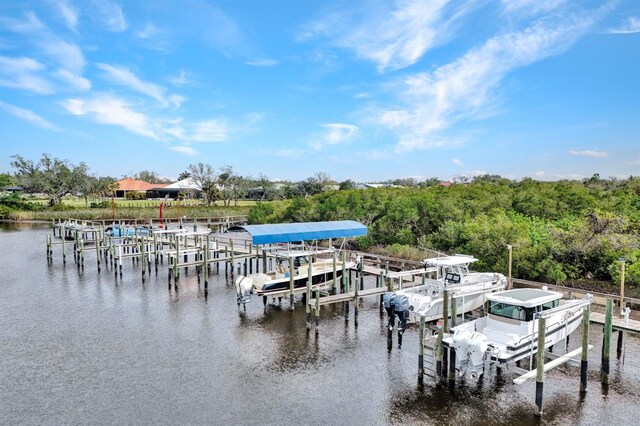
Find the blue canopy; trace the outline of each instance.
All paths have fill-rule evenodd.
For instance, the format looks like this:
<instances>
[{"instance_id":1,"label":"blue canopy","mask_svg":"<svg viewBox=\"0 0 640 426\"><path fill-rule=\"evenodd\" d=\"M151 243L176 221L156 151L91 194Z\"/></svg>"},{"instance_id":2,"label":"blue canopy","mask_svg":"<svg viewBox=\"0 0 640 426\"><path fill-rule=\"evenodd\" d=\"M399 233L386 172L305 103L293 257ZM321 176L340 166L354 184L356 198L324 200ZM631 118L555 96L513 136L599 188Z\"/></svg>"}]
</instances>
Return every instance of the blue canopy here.
<instances>
[{"instance_id":1,"label":"blue canopy","mask_svg":"<svg viewBox=\"0 0 640 426\"><path fill-rule=\"evenodd\" d=\"M328 221L326 222L288 223L278 224L250 225L235 226L230 230L237 229L244 229L251 235L253 244L265 244L315 240L348 237L363 236L367 234L367 227L356 221Z\"/></svg>"}]
</instances>

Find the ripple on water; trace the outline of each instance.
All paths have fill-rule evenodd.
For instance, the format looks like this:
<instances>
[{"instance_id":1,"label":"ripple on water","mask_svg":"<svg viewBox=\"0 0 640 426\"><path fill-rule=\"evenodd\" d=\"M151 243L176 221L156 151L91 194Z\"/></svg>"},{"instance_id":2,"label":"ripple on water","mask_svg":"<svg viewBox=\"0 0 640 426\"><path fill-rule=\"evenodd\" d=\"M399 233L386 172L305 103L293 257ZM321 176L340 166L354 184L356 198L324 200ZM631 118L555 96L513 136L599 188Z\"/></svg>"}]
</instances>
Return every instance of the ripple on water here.
<instances>
[{"instance_id":1,"label":"ripple on water","mask_svg":"<svg viewBox=\"0 0 640 426\"><path fill-rule=\"evenodd\" d=\"M181 277L178 290L169 289L164 265L142 284L139 266L126 262L122 279L115 279L113 272L105 267L97 274L94 253L87 251L84 271L76 269L71 255L63 268L58 246L51 266L46 263L44 245L47 227L1 227L0 232L0 361L0 424L224 424L348 424L352 425L405 424L527 425L541 423L533 416L535 383L513 386L512 376L491 371L479 379L467 378L452 386L434 386L427 378L424 388L417 387L417 331L410 327L405 334L403 348L386 352L386 319L380 317L374 300L364 300L356 329L352 317L346 324L342 306L323 307L320 336L306 333L304 307L299 301L293 314L286 303L263 310L262 301L256 298L244 312L236 307L234 289L226 277L213 274L207 299L192 270ZM545 413L542 424L630 424L640 417L640 360L631 354L640 354L640 340L634 337L627 339L625 362L612 361L612 383L604 389L598 380L600 330L592 326L591 341L596 348L590 354L589 392L581 398L577 368L563 367L550 372L545 386Z\"/></svg>"}]
</instances>

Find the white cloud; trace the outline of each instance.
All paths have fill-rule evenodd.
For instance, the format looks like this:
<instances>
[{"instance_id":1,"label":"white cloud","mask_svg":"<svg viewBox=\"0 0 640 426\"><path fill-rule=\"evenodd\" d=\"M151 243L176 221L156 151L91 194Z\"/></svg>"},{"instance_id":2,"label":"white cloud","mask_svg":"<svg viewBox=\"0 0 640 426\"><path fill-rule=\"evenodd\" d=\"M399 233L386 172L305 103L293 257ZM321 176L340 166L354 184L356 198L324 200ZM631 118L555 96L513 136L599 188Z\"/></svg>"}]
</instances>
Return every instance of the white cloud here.
<instances>
[{"instance_id":1,"label":"white cloud","mask_svg":"<svg viewBox=\"0 0 640 426\"><path fill-rule=\"evenodd\" d=\"M182 104L187 98L183 96L176 94L172 94L167 97L168 102L172 104L174 104L173 105L175 109L179 108Z\"/></svg>"},{"instance_id":2,"label":"white cloud","mask_svg":"<svg viewBox=\"0 0 640 426\"><path fill-rule=\"evenodd\" d=\"M42 64L35 60L27 57L20 57L16 58L0 56L0 86L30 91L39 94L50 94L54 92L53 86L45 79L38 74L45 68Z\"/></svg>"},{"instance_id":3,"label":"white cloud","mask_svg":"<svg viewBox=\"0 0 640 426\"><path fill-rule=\"evenodd\" d=\"M0 109L2 109L8 113L16 117L30 122L40 127L56 131L61 130L56 126L30 110L25 109L0 101Z\"/></svg>"},{"instance_id":4,"label":"white cloud","mask_svg":"<svg viewBox=\"0 0 640 426\"><path fill-rule=\"evenodd\" d=\"M229 128L224 119L213 119L191 122L187 122L181 117L171 118L155 116L140 111L140 106L134 106L129 102L110 93L99 93L85 98L71 98L59 103L63 108L70 113L77 116L84 116L97 123L122 127L136 134L145 136L155 140L162 141L178 140L182 142L184 146L188 146L192 142L222 142L228 140ZM183 153L187 152L183 149Z\"/></svg>"},{"instance_id":5,"label":"white cloud","mask_svg":"<svg viewBox=\"0 0 640 426\"><path fill-rule=\"evenodd\" d=\"M376 161L389 159L392 155L391 151L384 149L376 149L367 151L360 152L356 155L365 157L369 160Z\"/></svg>"},{"instance_id":6,"label":"white cloud","mask_svg":"<svg viewBox=\"0 0 640 426\"><path fill-rule=\"evenodd\" d=\"M78 18L78 13L77 9L70 4L67 0L56 0L54 4L55 4L61 16L65 22L65 24L72 32L77 32Z\"/></svg>"},{"instance_id":7,"label":"white cloud","mask_svg":"<svg viewBox=\"0 0 640 426\"><path fill-rule=\"evenodd\" d=\"M358 126L342 123L329 123L322 126L329 131L324 136L325 141L329 144L340 144L351 140L358 135L359 131Z\"/></svg>"},{"instance_id":8,"label":"white cloud","mask_svg":"<svg viewBox=\"0 0 640 426\"><path fill-rule=\"evenodd\" d=\"M275 155L279 157L290 158L297 158L301 156L306 152L305 150L295 149L280 149L275 152Z\"/></svg>"},{"instance_id":9,"label":"white cloud","mask_svg":"<svg viewBox=\"0 0 640 426\"><path fill-rule=\"evenodd\" d=\"M168 78L169 83L170 83L175 86L180 87L181 87L193 84L187 77L187 76L184 70L182 70L176 75L172 76Z\"/></svg>"},{"instance_id":10,"label":"white cloud","mask_svg":"<svg viewBox=\"0 0 640 426\"><path fill-rule=\"evenodd\" d=\"M199 152L190 146L184 145L181 145L177 146L172 146L168 147L169 150L177 152L184 154L188 156L194 156L199 154Z\"/></svg>"},{"instance_id":11,"label":"white cloud","mask_svg":"<svg viewBox=\"0 0 640 426\"><path fill-rule=\"evenodd\" d=\"M195 123L193 126L192 132L185 138L189 140L199 142L221 142L226 140L228 135L228 130L226 124L219 120L212 119Z\"/></svg>"},{"instance_id":12,"label":"white cloud","mask_svg":"<svg viewBox=\"0 0 640 426\"><path fill-rule=\"evenodd\" d=\"M68 84L71 88L82 91L88 91L91 87L91 82L87 79L81 76L72 73L66 70L60 69L56 73L52 74L57 78L63 81Z\"/></svg>"},{"instance_id":13,"label":"white cloud","mask_svg":"<svg viewBox=\"0 0 640 426\"><path fill-rule=\"evenodd\" d=\"M357 56L376 63L379 71L400 69L414 64L430 49L444 42L452 36L454 23L475 6L470 2L462 3L445 0L396 0L393 4L384 2L375 5L367 4L366 10L334 13L310 24L303 30L298 39L303 40L319 36L328 37L335 45L355 51Z\"/></svg>"},{"instance_id":14,"label":"white cloud","mask_svg":"<svg viewBox=\"0 0 640 426\"><path fill-rule=\"evenodd\" d=\"M315 138L311 145L315 149L320 149L326 145L333 145L346 143L352 140L358 136L360 130L358 126L342 123L328 123L321 126L326 129L325 133Z\"/></svg>"},{"instance_id":15,"label":"white cloud","mask_svg":"<svg viewBox=\"0 0 640 426\"><path fill-rule=\"evenodd\" d=\"M127 68L120 66L114 66L98 62L97 67L106 72L107 77L113 82L130 88L133 90L148 96L157 100L164 105L168 103L164 96L166 89L158 85L151 83L142 80Z\"/></svg>"},{"instance_id":16,"label":"white cloud","mask_svg":"<svg viewBox=\"0 0 640 426\"><path fill-rule=\"evenodd\" d=\"M608 156L608 153L603 151L595 150L571 150L570 149L569 154L576 156L584 156L596 158L603 158Z\"/></svg>"},{"instance_id":17,"label":"white cloud","mask_svg":"<svg viewBox=\"0 0 640 426\"><path fill-rule=\"evenodd\" d=\"M269 67L277 65L279 62L276 60L271 58L267 58L263 57L264 58L258 58L251 60L245 62L245 64L254 66L263 67Z\"/></svg>"},{"instance_id":18,"label":"white cloud","mask_svg":"<svg viewBox=\"0 0 640 426\"><path fill-rule=\"evenodd\" d=\"M107 0L100 0L95 2L95 3L100 14L101 19L108 30L115 32L123 32L128 28L128 24L123 12L122 7L114 2Z\"/></svg>"},{"instance_id":19,"label":"white cloud","mask_svg":"<svg viewBox=\"0 0 640 426\"><path fill-rule=\"evenodd\" d=\"M545 176L545 171L536 171L535 173L534 171L534 176L541 178Z\"/></svg>"},{"instance_id":20,"label":"white cloud","mask_svg":"<svg viewBox=\"0 0 640 426\"><path fill-rule=\"evenodd\" d=\"M84 69L85 63L84 55L81 50L76 44L70 43L57 39L53 39L42 42L40 46L46 54L56 59L63 69L65 68L75 73L80 73Z\"/></svg>"},{"instance_id":21,"label":"white cloud","mask_svg":"<svg viewBox=\"0 0 640 426\"><path fill-rule=\"evenodd\" d=\"M612 28L608 30L609 33L616 34L625 34L640 33L640 18L636 17L629 17L623 21L621 25L617 28Z\"/></svg>"},{"instance_id":22,"label":"white cloud","mask_svg":"<svg viewBox=\"0 0 640 426\"><path fill-rule=\"evenodd\" d=\"M580 174L557 174L558 179L569 180L581 180L585 178L587 176Z\"/></svg>"},{"instance_id":23,"label":"white cloud","mask_svg":"<svg viewBox=\"0 0 640 426\"><path fill-rule=\"evenodd\" d=\"M146 23L142 30L138 31L135 35L140 38L147 39L155 36L159 33L159 29L151 23L149 22L147 23Z\"/></svg>"},{"instance_id":24,"label":"white cloud","mask_svg":"<svg viewBox=\"0 0 640 426\"><path fill-rule=\"evenodd\" d=\"M26 12L25 15L25 20L21 20L4 17L0 17L0 24L6 29L10 31L22 34L28 35L38 33L46 29L43 23L37 18L33 12Z\"/></svg>"},{"instance_id":25,"label":"white cloud","mask_svg":"<svg viewBox=\"0 0 640 426\"><path fill-rule=\"evenodd\" d=\"M460 58L431 72L420 73L407 76L399 83L400 105L381 111L378 115L378 121L396 133L398 138L397 151L406 151L451 146L452 142L442 134L454 124L466 120L486 118L491 112L491 108L497 104L498 100L494 92L505 76L514 70L565 51L587 32L602 14L603 9L590 13L563 17L553 20L539 20L526 29L493 37L480 46L472 49Z\"/></svg>"},{"instance_id":26,"label":"white cloud","mask_svg":"<svg viewBox=\"0 0 640 426\"><path fill-rule=\"evenodd\" d=\"M120 126L134 133L149 137L153 139L159 140L160 136L151 121L145 114L135 111L126 101L109 94L99 94L91 98L83 99L76 98L68 99L60 103L69 113L78 116L86 116L95 121L102 124Z\"/></svg>"},{"instance_id":27,"label":"white cloud","mask_svg":"<svg viewBox=\"0 0 640 426\"><path fill-rule=\"evenodd\" d=\"M451 163L457 166L462 166L464 165L462 161L460 159L456 158L452 158Z\"/></svg>"},{"instance_id":28,"label":"white cloud","mask_svg":"<svg viewBox=\"0 0 640 426\"><path fill-rule=\"evenodd\" d=\"M503 10L507 13L535 15L540 13L549 12L567 3L567 0L502 0Z\"/></svg>"},{"instance_id":29,"label":"white cloud","mask_svg":"<svg viewBox=\"0 0 640 426\"><path fill-rule=\"evenodd\" d=\"M6 18L0 18L0 24L3 24L9 30L22 35L36 49L40 51L57 63L58 68L65 70L69 73L80 77L85 67L85 60L84 55L80 47L76 44L64 40L51 31L31 12L25 14L25 20L17 20ZM32 70L31 81L35 78L43 81L42 76L35 76L35 70ZM55 4L56 6L63 8L69 5L66 3ZM48 94L53 91L53 87L45 90ZM44 71L43 65L38 71ZM71 8L67 12L72 13Z\"/></svg>"}]
</instances>

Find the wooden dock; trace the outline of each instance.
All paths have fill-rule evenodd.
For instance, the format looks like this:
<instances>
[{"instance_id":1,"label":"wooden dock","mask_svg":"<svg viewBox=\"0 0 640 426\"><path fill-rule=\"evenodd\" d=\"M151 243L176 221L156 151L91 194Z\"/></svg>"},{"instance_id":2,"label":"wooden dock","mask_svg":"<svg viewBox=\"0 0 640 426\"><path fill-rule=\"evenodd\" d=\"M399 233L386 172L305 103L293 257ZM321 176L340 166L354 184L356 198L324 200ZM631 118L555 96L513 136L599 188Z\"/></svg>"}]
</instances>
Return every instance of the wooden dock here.
<instances>
[{"instance_id":1,"label":"wooden dock","mask_svg":"<svg viewBox=\"0 0 640 426\"><path fill-rule=\"evenodd\" d=\"M617 317L614 314L612 324L613 322L613 329L616 330L623 331L631 333L636 334L640 333L640 321L632 319L625 320ZM595 312L591 312L590 317L590 322L602 325L606 324L605 323L605 315L601 313Z\"/></svg>"}]
</instances>

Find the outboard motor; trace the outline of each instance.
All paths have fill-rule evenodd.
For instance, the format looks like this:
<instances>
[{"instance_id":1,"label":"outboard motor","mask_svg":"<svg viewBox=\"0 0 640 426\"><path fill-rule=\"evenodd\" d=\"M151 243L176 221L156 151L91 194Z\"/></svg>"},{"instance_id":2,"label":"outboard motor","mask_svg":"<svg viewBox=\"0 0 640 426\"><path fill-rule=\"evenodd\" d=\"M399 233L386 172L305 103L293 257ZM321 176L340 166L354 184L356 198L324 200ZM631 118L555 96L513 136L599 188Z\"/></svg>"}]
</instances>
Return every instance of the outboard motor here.
<instances>
[{"instance_id":1,"label":"outboard motor","mask_svg":"<svg viewBox=\"0 0 640 426\"><path fill-rule=\"evenodd\" d=\"M406 295L402 294L403 295L395 295L395 314L398 318L398 343L400 347L402 344L402 336L406 328L406 325L409 318L410 310L410 306L409 299Z\"/></svg>"},{"instance_id":2,"label":"outboard motor","mask_svg":"<svg viewBox=\"0 0 640 426\"><path fill-rule=\"evenodd\" d=\"M392 347L392 332L395 320L395 293L391 292L388 292L383 295L383 305L387 313L388 317L387 349L390 351Z\"/></svg>"},{"instance_id":3,"label":"outboard motor","mask_svg":"<svg viewBox=\"0 0 640 426\"><path fill-rule=\"evenodd\" d=\"M389 326L390 330L392 329L394 324L395 306L395 293L388 292L383 295L383 306L386 311L388 316Z\"/></svg>"},{"instance_id":4,"label":"outboard motor","mask_svg":"<svg viewBox=\"0 0 640 426\"><path fill-rule=\"evenodd\" d=\"M238 276L234 283L236 287L237 297L237 303L239 307L241 303L245 304L250 302L251 296L253 292L253 280L245 276Z\"/></svg>"},{"instance_id":5,"label":"outboard motor","mask_svg":"<svg viewBox=\"0 0 640 426\"><path fill-rule=\"evenodd\" d=\"M383 297L383 304L388 316L388 347L391 348L392 342L392 332L395 322L395 317L398 316L398 338L399 347L402 343L402 335L406 327L407 322L409 318L411 308L408 296L402 294L398 295L391 292L386 292Z\"/></svg>"}]
</instances>

